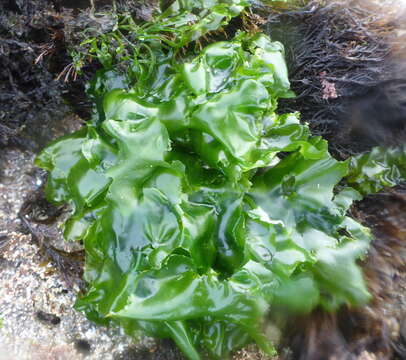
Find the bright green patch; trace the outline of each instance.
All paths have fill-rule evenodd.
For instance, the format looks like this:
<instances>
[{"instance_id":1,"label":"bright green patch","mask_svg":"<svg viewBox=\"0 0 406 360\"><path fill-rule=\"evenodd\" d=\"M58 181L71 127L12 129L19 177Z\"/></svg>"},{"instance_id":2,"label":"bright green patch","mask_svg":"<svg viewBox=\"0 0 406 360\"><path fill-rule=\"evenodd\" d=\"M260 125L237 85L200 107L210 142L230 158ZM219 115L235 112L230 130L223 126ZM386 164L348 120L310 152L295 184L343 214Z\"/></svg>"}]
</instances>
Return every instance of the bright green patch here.
<instances>
[{"instance_id":1,"label":"bright green patch","mask_svg":"<svg viewBox=\"0 0 406 360\"><path fill-rule=\"evenodd\" d=\"M371 152L359 155L351 159L350 164L350 170L347 179L348 183L364 195L378 192L387 187L392 187L406 180L406 145L402 145L404 146L388 148L377 147L373 148Z\"/></svg>"},{"instance_id":2,"label":"bright green patch","mask_svg":"<svg viewBox=\"0 0 406 360\"><path fill-rule=\"evenodd\" d=\"M344 188L335 195L334 188L349 172L349 163L335 160L328 152L326 141L311 135L307 126L299 123L298 113L277 115L277 99L291 95L282 45L261 34L251 35L240 33L232 40L208 45L196 57L187 52L182 60L174 49L215 28L242 9L242 5L225 1L198 2L192 2L200 11L194 27L174 23L175 45L162 40L162 28L159 37L146 39L146 51L133 53L133 71L122 72L108 60L89 87L89 93L96 104L95 116L83 129L54 142L40 153L35 163L50 172L46 192L50 200L70 203L74 212L65 227L65 237L72 240L83 239L86 252L85 278L89 291L78 299L76 306L94 321L105 324L113 321L131 334L142 332L152 336L172 338L190 359L201 359L199 354L207 352L211 358L224 359L232 351L249 342L255 342L268 354L274 353L262 330L267 315L275 304L291 312L308 312L317 306L333 311L343 304L362 305L370 299L357 260L368 251L370 232L345 214L349 206L362 196L353 188ZM360 168L351 163L351 181L363 190L364 178L355 172ZM185 14L180 3L170 9L170 14Z\"/></svg>"}]
</instances>

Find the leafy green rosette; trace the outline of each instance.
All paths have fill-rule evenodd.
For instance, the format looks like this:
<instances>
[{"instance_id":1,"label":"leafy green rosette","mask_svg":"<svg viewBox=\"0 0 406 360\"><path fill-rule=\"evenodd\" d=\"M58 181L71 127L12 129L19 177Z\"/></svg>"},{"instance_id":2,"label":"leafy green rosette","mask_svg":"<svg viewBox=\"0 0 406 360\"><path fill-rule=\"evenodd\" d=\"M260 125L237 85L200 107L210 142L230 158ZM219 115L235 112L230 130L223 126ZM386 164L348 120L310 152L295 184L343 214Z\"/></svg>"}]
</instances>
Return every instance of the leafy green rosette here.
<instances>
[{"instance_id":1,"label":"leafy green rosette","mask_svg":"<svg viewBox=\"0 0 406 360\"><path fill-rule=\"evenodd\" d=\"M112 322L120 325L130 334L144 333L151 336L172 338L190 359L199 359L203 352L213 358L224 359L230 352L250 342L255 342L268 354L275 352L262 330L266 316L275 307L291 312L309 312L318 305L331 311L344 304L357 305L366 304L370 297L357 262L367 251L370 239L369 230L347 216L346 212L353 200L361 199L361 193L350 187L337 191L336 186L346 176L362 190L370 191L359 171L362 162L337 161L329 154L326 141L311 135L307 126L300 123L298 113L280 115L276 112L278 98L292 97L282 45L261 34L251 35L239 32L233 40L214 43L206 47L196 56L187 55L181 63L166 42L153 38L148 44L153 56L148 51L137 54L144 62L134 59L134 71L124 74L111 63L98 73L87 91L96 104L93 120L75 133L56 140L38 155L36 164L49 171L46 193L49 200L72 205L72 215L65 225L65 237L69 240L83 240L86 253L85 279L88 284L87 292L77 300L76 307L94 321L104 324ZM200 9L197 26L183 31L182 44L189 42L242 10L243 4L211 1L207 9L197 1L191 8L178 1L165 14L171 21L195 7ZM150 65L145 62L146 56L153 60Z\"/></svg>"}]
</instances>

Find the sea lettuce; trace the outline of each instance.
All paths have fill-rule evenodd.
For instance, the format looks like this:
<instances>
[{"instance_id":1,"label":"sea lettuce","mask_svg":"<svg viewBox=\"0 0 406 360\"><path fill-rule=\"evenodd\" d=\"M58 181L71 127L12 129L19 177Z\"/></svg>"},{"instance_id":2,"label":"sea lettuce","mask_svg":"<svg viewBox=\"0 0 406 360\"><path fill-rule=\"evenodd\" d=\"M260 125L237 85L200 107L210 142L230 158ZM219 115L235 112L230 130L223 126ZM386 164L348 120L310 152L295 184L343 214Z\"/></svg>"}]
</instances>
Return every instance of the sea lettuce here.
<instances>
[{"instance_id":1,"label":"sea lettuce","mask_svg":"<svg viewBox=\"0 0 406 360\"><path fill-rule=\"evenodd\" d=\"M361 198L361 194L351 187L336 189L344 177L365 192L365 176L356 172L363 160L337 161L329 154L326 140L311 135L307 125L299 123L299 113L281 114L276 113L278 99L292 96L285 63L283 46L262 34L238 33L233 40L211 43L197 55L188 54L182 61L164 40L146 41L153 53L136 53L134 62L153 56L153 61L127 73L120 72L111 62L101 69L87 90L95 103L95 115L81 130L53 142L38 155L36 164L50 172L45 192L50 201L71 204L72 214L65 226L65 237L69 240L83 240L86 253L85 279L88 285L87 292L77 299L76 307L94 321L103 324L116 323L133 335L144 333L151 336L172 338L188 358L197 360L206 352L211 358L224 359L232 351L250 342L256 342L268 355L275 352L262 330L267 315L275 307L290 312L308 312L319 306L331 311L344 304L364 305L370 297L357 261L366 254L371 237L369 230L347 216L346 212L353 201ZM196 23L199 29L186 27L178 41L192 42L196 36L220 26L216 13L224 14L221 21L243 9L239 1L176 2L163 16L173 20L199 8Z\"/></svg>"},{"instance_id":2,"label":"sea lettuce","mask_svg":"<svg viewBox=\"0 0 406 360\"><path fill-rule=\"evenodd\" d=\"M373 148L370 152L364 153L354 157L350 160L349 172L347 176L347 182L354 188L364 195L376 193L382 190L386 187L392 187L406 181L406 145L387 148L377 147Z\"/></svg>"}]
</instances>

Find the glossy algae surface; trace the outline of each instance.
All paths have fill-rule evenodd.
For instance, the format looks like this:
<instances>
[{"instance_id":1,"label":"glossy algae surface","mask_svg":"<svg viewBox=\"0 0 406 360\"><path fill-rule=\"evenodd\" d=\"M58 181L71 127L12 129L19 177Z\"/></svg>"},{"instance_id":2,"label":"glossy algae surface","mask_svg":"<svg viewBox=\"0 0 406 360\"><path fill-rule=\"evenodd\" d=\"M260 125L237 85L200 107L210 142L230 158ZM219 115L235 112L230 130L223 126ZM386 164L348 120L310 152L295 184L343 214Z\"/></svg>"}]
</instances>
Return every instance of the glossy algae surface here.
<instances>
[{"instance_id":1,"label":"glossy algae surface","mask_svg":"<svg viewBox=\"0 0 406 360\"><path fill-rule=\"evenodd\" d=\"M168 43L185 44L242 11L244 4L212 1L201 3L197 1L191 8L200 8L193 28L183 26L189 3L176 2L161 18L162 22L174 22L175 39L152 37L144 40L148 49L135 55L132 70L127 73L120 72L113 61L107 62L90 85L89 92L96 105L95 117L80 131L57 140L42 151L35 161L50 172L46 191L50 201L71 203L73 214L65 226L65 237L70 240L83 239L86 252L85 278L89 291L78 299L77 308L85 312L90 319L103 324L114 322L131 334L142 332L152 336L172 338L190 359L197 359L206 352L210 358L224 359L232 351L249 342L255 342L270 355L274 350L261 329L267 314L275 303L293 312L307 312L319 305L331 311L343 304L363 305L370 299L356 260L366 253L370 238L369 231L345 214L352 201L361 198L361 194L351 187L337 189L336 185L349 173L349 162L336 161L328 152L326 141L311 135L306 125L300 124L297 113L278 115L276 111L278 98L291 96L282 45L261 34L249 35L241 32L232 40L210 44L196 56L189 53L181 62L175 46ZM357 189L366 187L362 171L362 158L351 162L351 183L358 183Z\"/></svg>"}]
</instances>

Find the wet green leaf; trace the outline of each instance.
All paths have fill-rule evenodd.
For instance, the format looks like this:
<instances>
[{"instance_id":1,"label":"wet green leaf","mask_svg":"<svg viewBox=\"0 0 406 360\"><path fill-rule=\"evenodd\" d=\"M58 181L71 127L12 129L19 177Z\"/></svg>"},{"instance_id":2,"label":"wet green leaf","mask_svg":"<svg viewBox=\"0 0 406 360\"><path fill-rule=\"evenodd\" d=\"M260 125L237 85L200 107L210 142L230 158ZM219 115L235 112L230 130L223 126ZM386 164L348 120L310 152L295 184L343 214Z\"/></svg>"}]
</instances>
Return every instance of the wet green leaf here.
<instances>
[{"instance_id":1,"label":"wet green leaf","mask_svg":"<svg viewBox=\"0 0 406 360\"><path fill-rule=\"evenodd\" d=\"M378 151L344 162L333 159L327 149L327 142L311 135L307 126L300 123L298 113L281 115L276 112L278 99L291 96L283 46L264 35L237 34L234 39L209 45L196 56L187 55L179 62L178 49L203 34L218 27L240 12L246 4L237 0L178 0L156 22L140 27L126 20L128 29L136 29L133 40L144 47L134 47L129 70L124 74L112 66L114 61L106 56L106 66L89 85L88 92L96 106L93 120L80 131L52 143L39 154L35 163L50 172L46 193L51 201L71 203L73 212L65 227L65 238L72 240L83 240L86 253L85 279L88 285L87 292L77 300L76 307L94 321L103 324L116 323L132 335L143 333L151 336L172 338L188 358L198 360L205 351L214 359L225 359L230 352L250 342L256 342L268 355L275 352L262 330L267 315L275 308L294 313L306 313L318 306L333 310L344 304L363 305L370 297L356 261L366 254L371 236L368 230L346 215L348 208L364 194L395 183L404 175L404 154L398 150ZM344 177L351 187L335 190Z\"/></svg>"},{"instance_id":2,"label":"wet green leaf","mask_svg":"<svg viewBox=\"0 0 406 360\"><path fill-rule=\"evenodd\" d=\"M377 147L373 148L370 152L362 154L351 159L350 164L350 170L346 179L349 184L364 195L375 193L380 191L387 187L392 187L406 181L406 145L388 148Z\"/></svg>"}]
</instances>

